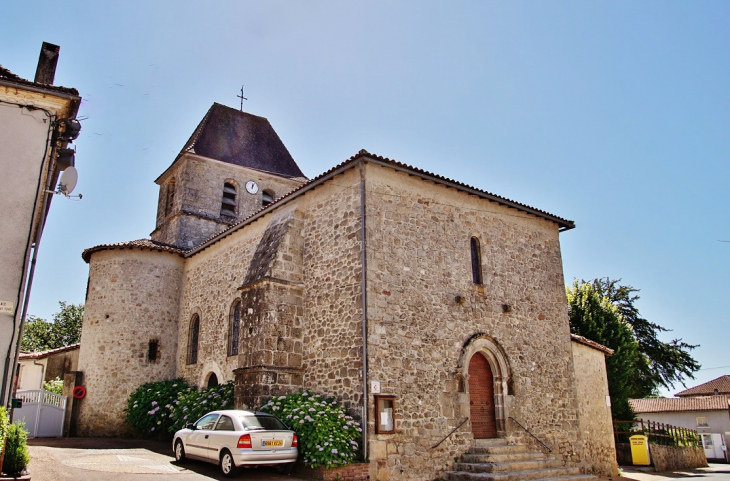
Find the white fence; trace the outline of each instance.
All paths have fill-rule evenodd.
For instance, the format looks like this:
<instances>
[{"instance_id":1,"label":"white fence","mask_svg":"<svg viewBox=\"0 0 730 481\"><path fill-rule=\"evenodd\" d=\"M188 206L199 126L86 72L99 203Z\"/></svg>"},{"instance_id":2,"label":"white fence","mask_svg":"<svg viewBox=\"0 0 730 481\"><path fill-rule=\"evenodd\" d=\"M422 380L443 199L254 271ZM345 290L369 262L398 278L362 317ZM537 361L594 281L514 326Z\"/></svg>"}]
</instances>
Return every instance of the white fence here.
<instances>
[{"instance_id":1,"label":"white fence","mask_svg":"<svg viewBox=\"0 0 730 481\"><path fill-rule=\"evenodd\" d=\"M43 390L26 390L24 391L17 391L16 398L22 399L22 408L18 409L14 409L12 422L23 420L25 423L25 429L29 431L29 437L59 437L63 435L63 429L67 399L67 397Z\"/></svg>"}]
</instances>

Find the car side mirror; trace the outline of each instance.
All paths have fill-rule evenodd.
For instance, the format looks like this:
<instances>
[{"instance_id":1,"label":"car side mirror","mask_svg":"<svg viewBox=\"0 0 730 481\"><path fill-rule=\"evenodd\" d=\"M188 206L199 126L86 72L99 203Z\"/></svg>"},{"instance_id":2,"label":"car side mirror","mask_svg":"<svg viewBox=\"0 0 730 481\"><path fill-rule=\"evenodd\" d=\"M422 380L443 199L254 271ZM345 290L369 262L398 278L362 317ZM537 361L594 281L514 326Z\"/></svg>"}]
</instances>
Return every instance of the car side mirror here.
<instances>
[{"instance_id":1,"label":"car side mirror","mask_svg":"<svg viewBox=\"0 0 730 481\"><path fill-rule=\"evenodd\" d=\"M187 423L185 426L186 429L196 430L198 428L192 423Z\"/></svg>"}]
</instances>

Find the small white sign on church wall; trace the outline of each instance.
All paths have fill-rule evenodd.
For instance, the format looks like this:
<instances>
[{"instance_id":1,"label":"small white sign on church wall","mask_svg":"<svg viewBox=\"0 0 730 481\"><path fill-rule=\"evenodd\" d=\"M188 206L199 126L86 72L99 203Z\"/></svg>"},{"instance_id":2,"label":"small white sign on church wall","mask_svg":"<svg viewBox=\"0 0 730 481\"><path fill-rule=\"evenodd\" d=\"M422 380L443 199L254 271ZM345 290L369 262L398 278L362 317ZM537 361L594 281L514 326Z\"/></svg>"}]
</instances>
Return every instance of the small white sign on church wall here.
<instances>
[{"instance_id":1,"label":"small white sign on church wall","mask_svg":"<svg viewBox=\"0 0 730 481\"><path fill-rule=\"evenodd\" d=\"M381 390L381 385L379 381L372 381L370 382L371 392L373 394L380 394Z\"/></svg>"},{"instance_id":2,"label":"small white sign on church wall","mask_svg":"<svg viewBox=\"0 0 730 481\"><path fill-rule=\"evenodd\" d=\"M0 299L0 314L4 314L13 315L15 311L14 309L15 307L14 302L10 301L1 301Z\"/></svg>"}]
</instances>

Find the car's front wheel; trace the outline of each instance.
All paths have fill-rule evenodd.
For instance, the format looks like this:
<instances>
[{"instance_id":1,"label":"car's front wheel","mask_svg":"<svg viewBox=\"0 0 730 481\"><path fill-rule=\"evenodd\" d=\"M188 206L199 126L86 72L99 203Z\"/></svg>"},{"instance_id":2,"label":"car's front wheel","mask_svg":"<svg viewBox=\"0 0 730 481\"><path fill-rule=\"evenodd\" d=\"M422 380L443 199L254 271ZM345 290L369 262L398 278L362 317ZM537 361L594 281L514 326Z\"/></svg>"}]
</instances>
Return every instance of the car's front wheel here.
<instances>
[{"instance_id":1,"label":"car's front wheel","mask_svg":"<svg viewBox=\"0 0 730 481\"><path fill-rule=\"evenodd\" d=\"M184 463L186 461L185 450L183 444L181 440L177 440L175 444L175 446L174 453L176 462L180 463Z\"/></svg>"},{"instance_id":2,"label":"car's front wheel","mask_svg":"<svg viewBox=\"0 0 730 481\"><path fill-rule=\"evenodd\" d=\"M232 456L230 452L226 450L222 452L220 459L220 467L222 474L226 477L232 477L236 475L238 471Z\"/></svg>"}]
</instances>

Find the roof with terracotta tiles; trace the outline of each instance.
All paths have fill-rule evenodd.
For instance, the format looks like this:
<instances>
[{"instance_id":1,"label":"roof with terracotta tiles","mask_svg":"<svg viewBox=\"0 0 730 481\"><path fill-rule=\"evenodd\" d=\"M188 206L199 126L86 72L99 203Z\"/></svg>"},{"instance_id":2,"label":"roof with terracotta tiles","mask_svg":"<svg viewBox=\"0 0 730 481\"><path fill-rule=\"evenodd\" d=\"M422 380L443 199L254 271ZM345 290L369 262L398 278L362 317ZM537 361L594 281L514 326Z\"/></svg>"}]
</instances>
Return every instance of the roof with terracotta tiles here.
<instances>
[{"instance_id":1,"label":"roof with terracotta tiles","mask_svg":"<svg viewBox=\"0 0 730 481\"><path fill-rule=\"evenodd\" d=\"M604 353L609 356L613 355L614 352L615 351L601 344L584 337L571 333L571 341L579 343L600 351Z\"/></svg>"},{"instance_id":2,"label":"roof with terracotta tiles","mask_svg":"<svg viewBox=\"0 0 730 481\"><path fill-rule=\"evenodd\" d=\"M714 410L726 411L730 410L729 399L727 396L722 395L718 396L695 397L685 398L659 398L637 399L629 399L630 406L635 413L681 412L694 411L716 411Z\"/></svg>"},{"instance_id":3,"label":"roof with terracotta tiles","mask_svg":"<svg viewBox=\"0 0 730 481\"><path fill-rule=\"evenodd\" d=\"M94 247L89 248L83 251L82 258L88 263L93 253L105 250L132 249L153 250L163 252L169 252L174 254L183 255L185 251L170 245L148 239L141 239L132 241L99 245Z\"/></svg>"},{"instance_id":4,"label":"roof with terracotta tiles","mask_svg":"<svg viewBox=\"0 0 730 481\"><path fill-rule=\"evenodd\" d=\"M69 346L65 346L58 348L50 350L34 352L20 352L18 356L19 360L28 359L41 359L57 354L71 351L79 348L80 344L77 343Z\"/></svg>"},{"instance_id":5,"label":"roof with terracotta tiles","mask_svg":"<svg viewBox=\"0 0 730 481\"><path fill-rule=\"evenodd\" d=\"M680 392L674 395L680 397L699 396L709 396L714 395L716 389L718 394L723 394L730 395L730 375L724 375L707 382Z\"/></svg>"},{"instance_id":6,"label":"roof with terracotta tiles","mask_svg":"<svg viewBox=\"0 0 730 481\"><path fill-rule=\"evenodd\" d=\"M375 163L401 171L441 185L448 186L489 200L504 206L554 222L562 232L576 227L573 221L562 218L546 212L448 178L399 162L361 150L355 155L279 198L270 204L219 233L212 236L191 249L186 250L144 239L136 241L102 245L86 249L81 256L89 263L90 255L101 250L106 250L122 248L146 248L158 250L164 250L189 257L217 242L295 197L299 196L348 169L354 166L360 161Z\"/></svg>"},{"instance_id":7,"label":"roof with terracotta tiles","mask_svg":"<svg viewBox=\"0 0 730 481\"><path fill-rule=\"evenodd\" d=\"M29 87L40 88L45 90L78 96L79 92L74 88L70 88L39 83L24 79L13 73L0 65L0 80L4 80Z\"/></svg>"},{"instance_id":8,"label":"roof with terracotta tiles","mask_svg":"<svg viewBox=\"0 0 730 481\"><path fill-rule=\"evenodd\" d=\"M452 187L490 200L502 205L514 208L520 211L534 215L556 223L562 231L571 229L575 227L574 222L526 205L442 176L387 158L372 154L362 149L358 154L339 164L308 182L277 199L272 203L233 225L227 229L211 237L189 251L187 255L193 255L199 251L204 249L266 213L271 211L281 204L319 185L340 173L354 166L360 160L379 164L390 167L435 183Z\"/></svg>"}]
</instances>

